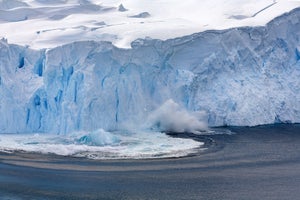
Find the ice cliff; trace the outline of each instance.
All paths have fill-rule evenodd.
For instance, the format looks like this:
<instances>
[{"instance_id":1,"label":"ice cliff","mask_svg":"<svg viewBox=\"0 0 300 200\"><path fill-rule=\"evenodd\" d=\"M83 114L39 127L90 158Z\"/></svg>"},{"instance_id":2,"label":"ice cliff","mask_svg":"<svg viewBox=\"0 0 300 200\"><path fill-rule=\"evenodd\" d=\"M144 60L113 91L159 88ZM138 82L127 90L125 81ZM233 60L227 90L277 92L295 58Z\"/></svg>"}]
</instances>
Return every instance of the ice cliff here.
<instances>
[{"instance_id":1,"label":"ice cliff","mask_svg":"<svg viewBox=\"0 0 300 200\"><path fill-rule=\"evenodd\" d=\"M68 133L80 130L95 130L101 128L108 130L114 130L126 126L136 126L145 123L151 113L165 102L172 100L190 112L206 111L208 124L212 126L233 125L253 125L283 122L300 122L300 9L296 9L275 19L263 27L250 27L236 28L220 31L207 31L179 38L164 41L149 39L140 39L133 42L131 49L120 49L107 42L98 42L90 41L73 43L47 50L33 50L29 48L10 44L3 38L0 43L0 133L30 132Z\"/></svg>"}]
</instances>

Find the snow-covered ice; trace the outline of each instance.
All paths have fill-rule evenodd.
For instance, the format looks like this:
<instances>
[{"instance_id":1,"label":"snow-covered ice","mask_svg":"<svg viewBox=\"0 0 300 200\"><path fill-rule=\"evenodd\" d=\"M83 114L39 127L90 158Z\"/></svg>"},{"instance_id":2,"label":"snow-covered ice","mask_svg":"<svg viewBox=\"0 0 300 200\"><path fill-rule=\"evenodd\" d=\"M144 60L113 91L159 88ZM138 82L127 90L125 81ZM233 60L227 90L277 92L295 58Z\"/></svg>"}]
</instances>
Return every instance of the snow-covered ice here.
<instances>
[{"instance_id":1,"label":"snow-covered ice","mask_svg":"<svg viewBox=\"0 0 300 200\"><path fill-rule=\"evenodd\" d=\"M10 43L24 45L28 45L33 49L50 48L77 41L89 40L98 41L110 41L115 45L122 48L130 48L131 42L138 38L150 37L156 39L167 39L189 35L193 33L214 29L220 30L235 27L264 25L277 16L300 6L300 0L200 0L202 1L192 0L179 1L171 0L138 0L52 0L0 0L0 37L4 37L8 39Z\"/></svg>"},{"instance_id":2,"label":"snow-covered ice","mask_svg":"<svg viewBox=\"0 0 300 200\"><path fill-rule=\"evenodd\" d=\"M111 130L118 130L126 127L139 125L143 128L154 129L160 127L162 131L175 130L183 130L196 131L202 122L208 122L208 126L239 125L255 125L282 122L300 122L300 90L299 85L300 61L300 8L277 18L263 27L246 27L217 31L208 31L165 41L150 39L141 39L133 41L131 49L120 49L108 42L85 41L71 43L63 46L45 50L33 50L29 48L10 44L4 39L0 42L0 92L1 96L0 103L0 132L23 132L71 133L75 131L93 131L98 129ZM169 113L170 119L160 112L154 113L159 107L163 110L175 110ZM199 123L188 125L185 121L195 121L199 118ZM172 120L182 118L172 125ZM156 115L156 119L150 118Z\"/></svg>"}]
</instances>

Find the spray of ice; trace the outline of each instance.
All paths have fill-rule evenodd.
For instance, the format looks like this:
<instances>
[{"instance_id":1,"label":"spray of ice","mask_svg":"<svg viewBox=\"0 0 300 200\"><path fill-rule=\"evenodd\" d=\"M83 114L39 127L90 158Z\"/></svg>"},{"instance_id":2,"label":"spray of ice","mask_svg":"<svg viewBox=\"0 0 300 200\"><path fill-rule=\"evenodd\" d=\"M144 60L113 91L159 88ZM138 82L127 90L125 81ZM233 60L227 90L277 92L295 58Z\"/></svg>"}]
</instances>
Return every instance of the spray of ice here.
<instances>
[{"instance_id":1,"label":"spray of ice","mask_svg":"<svg viewBox=\"0 0 300 200\"><path fill-rule=\"evenodd\" d=\"M164 103L154 111L150 113L146 120L146 123L142 125L136 124L135 129L124 128L116 131L106 131L102 129L98 129L94 131L83 131L71 133L66 135L46 134L2 134L0 140L0 151L5 152L23 151L30 152L37 152L47 154L54 154L66 156L83 157L94 159L123 159L127 158L134 159L157 158L176 157L182 157L197 152L203 143L191 139L173 138L161 132L190 132L197 133L206 129L207 125L202 120L206 113L198 112L189 112L171 99Z\"/></svg>"},{"instance_id":2,"label":"spray of ice","mask_svg":"<svg viewBox=\"0 0 300 200\"><path fill-rule=\"evenodd\" d=\"M157 109L150 114L147 121L147 125L152 129L161 131L166 132L177 132L181 133L185 132L198 133L207 130L207 123L205 122L206 114L205 112L201 111L190 112L185 109L171 99L169 99L164 103Z\"/></svg>"}]
</instances>

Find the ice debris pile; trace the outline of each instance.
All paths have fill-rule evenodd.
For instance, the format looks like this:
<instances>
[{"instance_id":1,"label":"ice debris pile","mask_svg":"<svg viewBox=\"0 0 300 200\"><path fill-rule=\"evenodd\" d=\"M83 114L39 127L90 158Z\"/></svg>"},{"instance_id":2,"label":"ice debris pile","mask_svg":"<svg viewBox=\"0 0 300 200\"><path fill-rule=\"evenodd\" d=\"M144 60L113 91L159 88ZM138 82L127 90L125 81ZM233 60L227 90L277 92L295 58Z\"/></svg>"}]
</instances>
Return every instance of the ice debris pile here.
<instances>
[{"instance_id":1,"label":"ice debris pile","mask_svg":"<svg viewBox=\"0 0 300 200\"><path fill-rule=\"evenodd\" d=\"M0 132L4 133L30 132L69 133L82 130L91 131L102 128L106 130L116 130L129 124L135 125L144 123L154 111L166 102L171 100L188 113L206 112L208 126L236 125L254 125L281 122L300 122L300 8L276 18L265 26L235 28L219 31L207 31L179 38L164 41L151 39L140 39L133 41L131 49L120 49L108 42L81 41L46 50L33 50L27 47L10 44L3 38L0 43ZM164 129L169 126L169 122L162 122ZM198 114L192 114L195 118Z\"/></svg>"}]
</instances>

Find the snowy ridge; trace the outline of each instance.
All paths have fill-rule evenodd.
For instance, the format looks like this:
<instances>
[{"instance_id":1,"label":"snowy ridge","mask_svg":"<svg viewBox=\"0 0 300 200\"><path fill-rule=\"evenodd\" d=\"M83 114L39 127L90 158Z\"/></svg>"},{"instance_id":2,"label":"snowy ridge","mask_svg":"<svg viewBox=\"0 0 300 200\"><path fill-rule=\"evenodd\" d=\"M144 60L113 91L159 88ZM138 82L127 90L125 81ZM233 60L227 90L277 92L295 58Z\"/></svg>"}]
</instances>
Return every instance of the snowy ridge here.
<instances>
[{"instance_id":1,"label":"snowy ridge","mask_svg":"<svg viewBox=\"0 0 300 200\"><path fill-rule=\"evenodd\" d=\"M121 48L131 48L131 42L139 38L143 38L150 37L154 39L160 39L164 40L172 38L180 37L207 30L224 30L232 27L251 26L262 26L276 17L295 8L300 6L300 0L200 0L202 1L194 0L178 1L172 0L154 0L150 1L146 0L81 0L0 0L0 37L6 37L10 43L22 45L28 45L33 49L51 48L78 41L86 40L101 41L108 41Z\"/></svg>"},{"instance_id":2,"label":"snowy ridge","mask_svg":"<svg viewBox=\"0 0 300 200\"><path fill-rule=\"evenodd\" d=\"M0 43L0 113L0 132L6 133L29 132L68 133L81 130L92 131L102 128L106 130L130 129L137 126L158 129L163 128L160 121L162 117L158 116L156 121L148 117L165 102L178 104L179 112L185 109L195 117L200 117L211 126L234 125L253 125L282 122L300 122L300 89L299 85L300 67L300 9L296 9L291 12L275 19L263 27L248 27L236 28L220 31L208 31L165 41L149 39L140 39L132 42L132 49L120 49L107 42L97 42L93 41L77 42L47 50L36 51L28 48L9 44L3 39ZM203 114L198 113L205 110L207 119ZM168 121L163 127L170 127Z\"/></svg>"}]
</instances>

